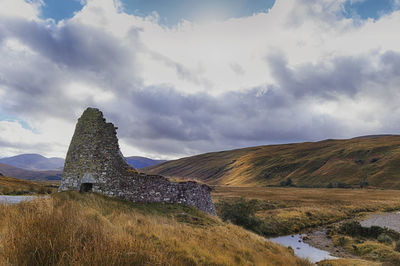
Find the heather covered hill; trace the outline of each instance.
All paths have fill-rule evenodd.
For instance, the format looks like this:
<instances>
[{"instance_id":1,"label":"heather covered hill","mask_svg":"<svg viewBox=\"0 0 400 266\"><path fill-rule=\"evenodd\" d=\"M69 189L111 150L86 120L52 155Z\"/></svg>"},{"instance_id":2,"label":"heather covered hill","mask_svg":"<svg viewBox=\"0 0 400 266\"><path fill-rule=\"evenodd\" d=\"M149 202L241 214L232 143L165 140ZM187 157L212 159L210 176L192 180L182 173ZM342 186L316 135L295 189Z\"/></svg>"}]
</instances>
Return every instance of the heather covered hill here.
<instances>
[{"instance_id":1,"label":"heather covered hill","mask_svg":"<svg viewBox=\"0 0 400 266\"><path fill-rule=\"evenodd\" d=\"M269 185L277 186L324 187L340 187L365 185L386 188L400 189L400 136L386 136L368 136L344 140L327 140L316 142L261 146L227 151L208 153L166 162L152 167L143 168L148 174L157 174L177 178L192 178L204 181L209 184L213 184L233 186L265 186Z\"/></svg>"}]
</instances>

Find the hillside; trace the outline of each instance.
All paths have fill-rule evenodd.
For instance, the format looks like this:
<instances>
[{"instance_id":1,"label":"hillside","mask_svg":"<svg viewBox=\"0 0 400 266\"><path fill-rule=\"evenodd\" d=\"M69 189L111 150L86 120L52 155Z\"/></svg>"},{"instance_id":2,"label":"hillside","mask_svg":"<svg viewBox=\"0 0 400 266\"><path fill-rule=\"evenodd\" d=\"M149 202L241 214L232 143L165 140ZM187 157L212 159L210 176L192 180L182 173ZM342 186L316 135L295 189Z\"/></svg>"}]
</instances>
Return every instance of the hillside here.
<instances>
[{"instance_id":1,"label":"hillside","mask_svg":"<svg viewBox=\"0 0 400 266\"><path fill-rule=\"evenodd\" d=\"M143 171L152 174L157 174L177 178L192 178L200 180L212 185L245 186L265 186L270 185L275 186L285 182L290 178L293 185L308 187L347 186L345 185L359 186L361 182L378 187L400 189L400 136L368 136L364 137L345 140L327 140L316 142L261 146L227 151L208 153L166 162L152 167L144 168Z\"/></svg>"},{"instance_id":2,"label":"hillside","mask_svg":"<svg viewBox=\"0 0 400 266\"><path fill-rule=\"evenodd\" d=\"M21 179L30 180L60 180L61 178L62 171L60 170L38 171L27 170L19 168L9 165L1 163L0 164L0 173L4 174L5 176L9 176Z\"/></svg>"},{"instance_id":3,"label":"hillside","mask_svg":"<svg viewBox=\"0 0 400 266\"><path fill-rule=\"evenodd\" d=\"M43 156L39 154L22 154L16 156L1 158L0 161L0 173L4 173L5 175L28 180L60 180L62 171L64 164L64 159L55 157L49 158ZM131 156L129 157L125 157L126 161L136 169L155 165L160 163L167 162L164 160L156 160L144 157L136 156Z\"/></svg>"},{"instance_id":4,"label":"hillside","mask_svg":"<svg viewBox=\"0 0 400 266\"><path fill-rule=\"evenodd\" d=\"M63 168L64 164L64 159L55 157L49 158L43 156L39 154L21 154L14 156L0 159L0 163L7 164L22 169L39 171L46 170L59 170Z\"/></svg>"},{"instance_id":5,"label":"hillside","mask_svg":"<svg viewBox=\"0 0 400 266\"><path fill-rule=\"evenodd\" d=\"M167 161L165 160L156 160L144 157L136 156L132 156L128 157L125 157L125 160L131 165L135 168L137 169L145 167L151 166L165 162Z\"/></svg>"},{"instance_id":6,"label":"hillside","mask_svg":"<svg viewBox=\"0 0 400 266\"><path fill-rule=\"evenodd\" d=\"M293 250L279 246L237 226L221 222L218 218L207 215L193 208L171 204L143 204L133 203L95 194L82 194L75 192L54 193L50 198L42 199L17 205L0 206L0 265L168 265L311 265L311 263L293 256Z\"/></svg>"}]
</instances>

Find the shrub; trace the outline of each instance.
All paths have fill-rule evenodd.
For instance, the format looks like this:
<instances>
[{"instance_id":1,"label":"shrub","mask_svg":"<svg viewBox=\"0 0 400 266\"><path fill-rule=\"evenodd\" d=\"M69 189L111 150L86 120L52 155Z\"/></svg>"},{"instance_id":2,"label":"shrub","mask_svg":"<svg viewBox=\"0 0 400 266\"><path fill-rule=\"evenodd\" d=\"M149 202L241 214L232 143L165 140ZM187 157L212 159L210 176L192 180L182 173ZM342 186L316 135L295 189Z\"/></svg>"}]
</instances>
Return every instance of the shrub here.
<instances>
[{"instance_id":1,"label":"shrub","mask_svg":"<svg viewBox=\"0 0 400 266\"><path fill-rule=\"evenodd\" d=\"M342 182L338 182L337 184L337 188L347 188L348 186L346 183Z\"/></svg>"},{"instance_id":2,"label":"shrub","mask_svg":"<svg viewBox=\"0 0 400 266\"><path fill-rule=\"evenodd\" d=\"M341 225L339 229L339 232L346 235L353 236L357 236L362 235L363 231L363 228L359 222L355 221L349 221L351 222L346 222Z\"/></svg>"},{"instance_id":3,"label":"shrub","mask_svg":"<svg viewBox=\"0 0 400 266\"><path fill-rule=\"evenodd\" d=\"M339 228L339 233L351 236L353 237L358 236L370 238L378 239L379 242L384 243L391 243L393 240L397 240L396 241L400 239L400 233L390 229L384 228L377 226L366 227L362 227L360 223L356 221L349 221L351 222L346 222L342 224ZM390 242L385 241L389 241L390 238Z\"/></svg>"},{"instance_id":4,"label":"shrub","mask_svg":"<svg viewBox=\"0 0 400 266\"><path fill-rule=\"evenodd\" d=\"M383 233L379 235L377 239L380 243L382 243L391 244L392 242L392 238L386 234L384 233Z\"/></svg>"},{"instance_id":5,"label":"shrub","mask_svg":"<svg viewBox=\"0 0 400 266\"><path fill-rule=\"evenodd\" d=\"M400 240L398 240L395 245L395 251L396 251L400 252Z\"/></svg>"},{"instance_id":6,"label":"shrub","mask_svg":"<svg viewBox=\"0 0 400 266\"><path fill-rule=\"evenodd\" d=\"M369 185L368 182L364 181L361 181L360 184L360 188L364 188L368 186Z\"/></svg>"},{"instance_id":7,"label":"shrub","mask_svg":"<svg viewBox=\"0 0 400 266\"><path fill-rule=\"evenodd\" d=\"M291 178L287 178L286 181L282 181L280 182L280 186L292 186L293 184L293 182Z\"/></svg>"},{"instance_id":8,"label":"shrub","mask_svg":"<svg viewBox=\"0 0 400 266\"><path fill-rule=\"evenodd\" d=\"M243 227L247 229L255 232L261 234L263 233L263 221L255 216L255 212L260 208L260 204L258 200L251 200L247 201L243 198L241 198L231 203L224 201L218 204L218 208L220 213L220 217L225 221L229 221L235 224Z\"/></svg>"},{"instance_id":9,"label":"shrub","mask_svg":"<svg viewBox=\"0 0 400 266\"><path fill-rule=\"evenodd\" d=\"M338 240L338 245L342 247L344 247L349 241L348 239L344 237L340 237Z\"/></svg>"}]
</instances>

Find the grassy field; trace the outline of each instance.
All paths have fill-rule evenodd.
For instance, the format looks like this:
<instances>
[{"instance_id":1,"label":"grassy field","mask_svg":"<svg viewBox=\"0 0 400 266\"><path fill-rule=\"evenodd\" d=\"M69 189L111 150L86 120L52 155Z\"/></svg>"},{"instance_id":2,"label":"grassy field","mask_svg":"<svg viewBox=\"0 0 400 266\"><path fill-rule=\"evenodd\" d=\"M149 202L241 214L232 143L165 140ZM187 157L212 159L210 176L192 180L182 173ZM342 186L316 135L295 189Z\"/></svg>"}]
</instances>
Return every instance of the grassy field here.
<instances>
[{"instance_id":1,"label":"grassy field","mask_svg":"<svg viewBox=\"0 0 400 266\"><path fill-rule=\"evenodd\" d=\"M360 189L316 189L294 188L239 187L217 186L213 190L213 198L216 203L224 201L233 202L237 199L242 197L246 199L254 199L258 200L258 210L256 215L264 221L266 226L265 231L266 236L282 235L299 232L303 229L329 224L345 219L357 218L367 213L374 212L400 210L400 190Z\"/></svg>"},{"instance_id":2,"label":"grassy field","mask_svg":"<svg viewBox=\"0 0 400 266\"><path fill-rule=\"evenodd\" d=\"M50 182L30 181L9 177L4 176L0 176L0 195L12 195L35 194L49 194L57 190L58 184L57 182Z\"/></svg>"},{"instance_id":3,"label":"grassy field","mask_svg":"<svg viewBox=\"0 0 400 266\"><path fill-rule=\"evenodd\" d=\"M379 137L368 137L345 140L328 140L317 142L262 146L219 152L208 153L171 161L141 170L151 174L157 174L177 178L192 178L200 180L212 185L245 186L272 186L291 185L299 187L337 187L348 186L357 187L367 185L374 187L400 189L400 136L383 136Z\"/></svg>"},{"instance_id":4,"label":"grassy field","mask_svg":"<svg viewBox=\"0 0 400 266\"><path fill-rule=\"evenodd\" d=\"M225 223L218 218L207 215L193 208L169 204L136 204L91 193L83 194L72 192L54 193L50 198L22 203L18 205L0 205L0 265L312 265L294 256L293 251L266 241L261 237L234 225Z\"/></svg>"}]
</instances>

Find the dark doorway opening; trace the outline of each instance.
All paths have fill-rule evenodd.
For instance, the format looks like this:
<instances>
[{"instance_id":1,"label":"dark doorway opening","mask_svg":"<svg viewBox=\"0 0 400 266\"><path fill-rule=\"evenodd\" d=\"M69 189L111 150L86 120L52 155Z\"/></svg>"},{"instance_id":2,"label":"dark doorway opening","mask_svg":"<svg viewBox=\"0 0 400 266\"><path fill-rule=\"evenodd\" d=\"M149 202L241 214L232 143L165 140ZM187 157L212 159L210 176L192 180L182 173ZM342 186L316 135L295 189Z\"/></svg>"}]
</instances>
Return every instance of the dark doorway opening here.
<instances>
[{"instance_id":1,"label":"dark doorway opening","mask_svg":"<svg viewBox=\"0 0 400 266\"><path fill-rule=\"evenodd\" d=\"M92 183L82 183L80 188L80 192L83 193L92 191L93 185Z\"/></svg>"}]
</instances>

